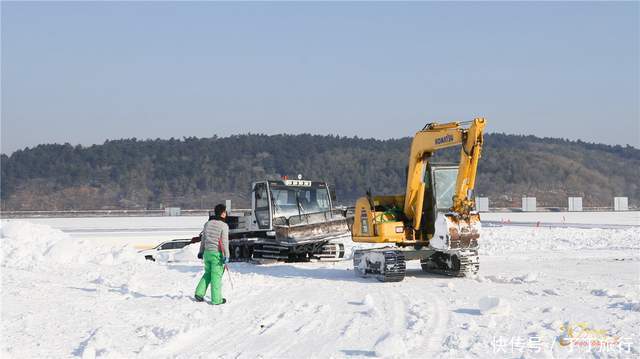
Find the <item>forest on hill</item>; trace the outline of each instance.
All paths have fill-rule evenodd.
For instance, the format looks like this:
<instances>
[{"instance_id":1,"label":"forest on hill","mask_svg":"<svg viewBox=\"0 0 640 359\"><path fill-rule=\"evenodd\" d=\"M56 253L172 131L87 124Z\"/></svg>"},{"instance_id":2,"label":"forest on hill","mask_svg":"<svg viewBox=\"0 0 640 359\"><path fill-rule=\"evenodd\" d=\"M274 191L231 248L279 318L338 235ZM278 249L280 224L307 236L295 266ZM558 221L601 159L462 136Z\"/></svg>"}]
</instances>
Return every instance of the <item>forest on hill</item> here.
<instances>
[{"instance_id":1,"label":"forest on hill","mask_svg":"<svg viewBox=\"0 0 640 359\"><path fill-rule=\"evenodd\" d=\"M403 192L411 138L383 140L305 134L295 135L270 135L248 134L227 137L139 140L134 138L110 141L100 145L82 146L47 144L1 155L1 210L159 209L170 206L186 208L208 208L225 199L231 199L236 207L248 207L250 181L301 174L308 179L325 180L335 187L341 204L350 205L369 188L376 194L397 194ZM537 196L539 206L567 207L567 196L581 196L585 207L611 207L614 196L628 196L630 206L638 207L640 195L640 150L630 146L613 146L560 139L501 134L487 134L478 174L476 194L490 197L491 207L519 207L523 196ZM437 153L436 161L455 162L460 152L451 149Z\"/></svg>"}]
</instances>

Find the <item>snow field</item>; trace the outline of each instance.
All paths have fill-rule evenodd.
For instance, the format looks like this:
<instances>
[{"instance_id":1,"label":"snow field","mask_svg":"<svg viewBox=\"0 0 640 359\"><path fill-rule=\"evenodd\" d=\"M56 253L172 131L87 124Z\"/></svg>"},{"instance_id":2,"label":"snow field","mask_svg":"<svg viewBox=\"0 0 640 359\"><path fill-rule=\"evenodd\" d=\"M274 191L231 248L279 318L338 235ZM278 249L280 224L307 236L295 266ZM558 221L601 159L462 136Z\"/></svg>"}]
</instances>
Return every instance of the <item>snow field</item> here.
<instances>
[{"instance_id":1,"label":"snow field","mask_svg":"<svg viewBox=\"0 0 640 359\"><path fill-rule=\"evenodd\" d=\"M638 228L618 229L593 229L502 227L484 227L481 239L481 271L475 278L452 278L422 273L417 262L408 262L408 275L401 283L383 283L354 276L351 261L261 265L233 262L223 279L224 295L230 303L220 306L194 302L191 295L203 271L192 247L156 263L142 260L130 243L81 239L42 224L18 221L2 222L2 328L1 357L6 358L78 357L83 358L190 358L194 357L249 358L341 358L518 357L535 358L558 357L637 357L640 343L637 330L640 325L639 277L640 247ZM554 343L566 323L586 322L632 343L630 349L602 354L578 348L572 350ZM528 343L534 337L545 345L540 352L517 345L502 351L500 340Z\"/></svg>"},{"instance_id":2,"label":"snow field","mask_svg":"<svg viewBox=\"0 0 640 359\"><path fill-rule=\"evenodd\" d=\"M482 221L524 223L547 223L564 224L591 225L595 226L599 225L618 226L640 226L640 211L621 211L619 212L482 212L481 217Z\"/></svg>"},{"instance_id":3,"label":"snow field","mask_svg":"<svg viewBox=\"0 0 640 359\"><path fill-rule=\"evenodd\" d=\"M526 227L489 227L485 226L482 230L481 243L479 251L480 255L496 255L514 253L529 253L537 251L547 251L559 253L566 253L567 251L608 249L631 250L640 248L640 227L636 227L621 229L606 229L594 228L590 229L578 228Z\"/></svg>"}]
</instances>

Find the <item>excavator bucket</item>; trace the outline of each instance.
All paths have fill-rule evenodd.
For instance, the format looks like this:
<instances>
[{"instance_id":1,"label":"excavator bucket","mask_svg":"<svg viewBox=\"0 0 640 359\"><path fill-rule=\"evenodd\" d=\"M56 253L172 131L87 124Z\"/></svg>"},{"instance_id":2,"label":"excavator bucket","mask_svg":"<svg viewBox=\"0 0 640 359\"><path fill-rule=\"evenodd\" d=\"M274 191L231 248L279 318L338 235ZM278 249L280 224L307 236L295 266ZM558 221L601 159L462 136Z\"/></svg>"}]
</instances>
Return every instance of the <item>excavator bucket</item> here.
<instances>
[{"instance_id":1,"label":"excavator bucket","mask_svg":"<svg viewBox=\"0 0 640 359\"><path fill-rule=\"evenodd\" d=\"M273 224L276 234L276 241L281 242L295 244L301 244L330 239L350 234L347 217L345 212L341 210L330 211L302 214L289 217L278 217L273 219Z\"/></svg>"},{"instance_id":2,"label":"excavator bucket","mask_svg":"<svg viewBox=\"0 0 640 359\"><path fill-rule=\"evenodd\" d=\"M459 216L445 216L448 222L449 244L449 249L476 249L478 246L478 240L480 236L480 219L478 214L472 214L463 218Z\"/></svg>"},{"instance_id":3,"label":"excavator bucket","mask_svg":"<svg viewBox=\"0 0 640 359\"><path fill-rule=\"evenodd\" d=\"M436 232L434 236L430 241L430 246L437 249L444 250L452 250L477 249L480 235L481 226L479 214L473 213L466 216L461 216L455 213L449 213L445 214L439 214L436 220Z\"/></svg>"},{"instance_id":4,"label":"excavator bucket","mask_svg":"<svg viewBox=\"0 0 640 359\"><path fill-rule=\"evenodd\" d=\"M436 220L436 232L430 241L430 247L436 251L429 256L421 258L421 266L423 271L453 276L466 276L476 274L479 268L478 243L481 227L479 214L472 212L468 215L462 216L453 212L444 214L439 214Z\"/></svg>"}]
</instances>

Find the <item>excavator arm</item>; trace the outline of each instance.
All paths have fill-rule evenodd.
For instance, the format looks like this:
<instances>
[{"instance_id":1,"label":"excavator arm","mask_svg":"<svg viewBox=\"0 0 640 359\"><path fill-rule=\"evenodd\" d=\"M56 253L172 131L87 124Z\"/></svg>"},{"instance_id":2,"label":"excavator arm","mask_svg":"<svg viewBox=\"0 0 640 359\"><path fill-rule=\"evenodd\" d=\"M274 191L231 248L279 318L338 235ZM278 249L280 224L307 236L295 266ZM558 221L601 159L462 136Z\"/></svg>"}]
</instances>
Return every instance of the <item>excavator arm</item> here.
<instances>
[{"instance_id":1,"label":"excavator arm","mask_svg":"<svg viewBox=\"0 0 640 359\"><path fill-rule=\"evenodd\" d=\"M412 219L414 229L419 228L422 218L425 187L424 179L426 167L426 163L435 151L455 146L461 145L459 168L451 211L463 216L468 214L474 206L473 193L475 183L478 161L481 155L485 122L484 118L475 118L468 128L462 128L462 123L454 122L443 124L429 124L422 130L417 132L412 143L410 155L404 206L404 213L407 219Z\"/></svg>"},{"instance_id":2,"label":"excavator arm","mask_svg":"<svg viewBox=\"0 0 640 359\"><path fill-rule=\"evenodd\" d=\"M461 150L460 162L460 166L456 183L456 193L451 211L461 214L467 214L473 209L475 201L473 195L474 190L478 164L481 155L483 143L484 119L479 118L473 120L471 125L463 135L464 139Z\"/></svg>"}]
</instances>

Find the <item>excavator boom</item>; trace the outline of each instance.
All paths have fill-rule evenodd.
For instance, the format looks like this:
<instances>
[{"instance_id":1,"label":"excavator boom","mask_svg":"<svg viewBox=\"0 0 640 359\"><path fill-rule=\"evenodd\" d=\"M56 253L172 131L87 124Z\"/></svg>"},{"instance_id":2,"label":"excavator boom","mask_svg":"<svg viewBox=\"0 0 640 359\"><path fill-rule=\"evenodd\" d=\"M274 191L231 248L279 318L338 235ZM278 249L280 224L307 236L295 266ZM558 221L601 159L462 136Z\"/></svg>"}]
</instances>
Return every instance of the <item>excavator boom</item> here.
<instances>
[{"instance_id":1,"label":"excavator boom","mask_svg":"<svg viewBox=\"0 0 640 359\"><path fill-rule=\"evenodd\" d=\"M459 168L451 211L462 215L467 214L473 207L472 192L474 188L478 161L481 155L483 132L486 121L482 118L477 118L472 121L468 129L462 128L460 123L454 122L443 124L429 124L421 131L417 132L412 143L410 156L404 207L405 217L413 219L413 228L419 228L422 219L425 185L424 180L426 163L433 153L439 150L455 146L461 145L461 150Z\"/></svg>"}]
</instances>

